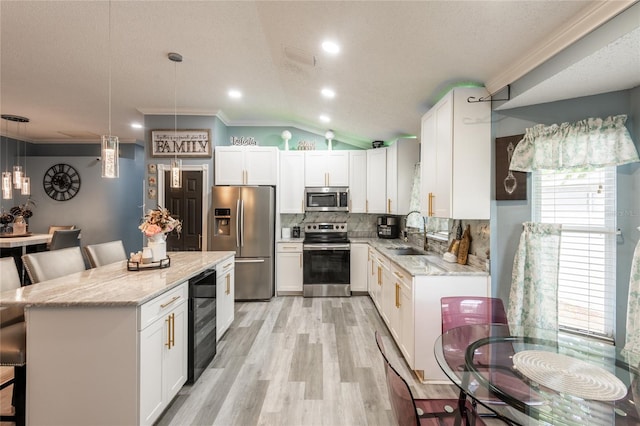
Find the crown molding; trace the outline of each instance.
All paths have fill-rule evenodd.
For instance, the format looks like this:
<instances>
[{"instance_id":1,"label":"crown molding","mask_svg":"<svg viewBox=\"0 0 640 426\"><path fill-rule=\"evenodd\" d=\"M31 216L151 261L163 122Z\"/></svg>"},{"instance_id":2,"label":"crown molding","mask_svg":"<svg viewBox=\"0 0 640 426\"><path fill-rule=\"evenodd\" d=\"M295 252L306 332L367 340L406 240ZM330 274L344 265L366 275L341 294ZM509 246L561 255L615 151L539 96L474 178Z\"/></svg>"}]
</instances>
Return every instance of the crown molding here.
<instances>
[{"instance_id":1,"label":"crown molding","mask_svg":"<svg viewBox=\"0 0 640 426\"><path fill-rule=\"evenodd\" d=\"M573 19L557 30L551 33L540 43L528 52L523 54L521 59L487 82L485 86L490 94L494 94L525 75L529 72L600 26L632 6L638 0L621 0L617 1L607 1L599 2L585 9Z\"/></svg>"}]
</instances>

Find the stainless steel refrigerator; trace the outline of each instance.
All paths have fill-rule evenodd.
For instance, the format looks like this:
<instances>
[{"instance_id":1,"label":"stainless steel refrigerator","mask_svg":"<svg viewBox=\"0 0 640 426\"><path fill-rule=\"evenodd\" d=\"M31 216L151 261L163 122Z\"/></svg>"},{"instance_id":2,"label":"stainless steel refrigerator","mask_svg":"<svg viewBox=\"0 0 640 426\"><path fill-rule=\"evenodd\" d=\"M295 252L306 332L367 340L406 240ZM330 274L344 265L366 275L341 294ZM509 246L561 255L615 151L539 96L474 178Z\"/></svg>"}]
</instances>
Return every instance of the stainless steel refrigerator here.
<instances>
[{"instance_id":1,"label":"stainless steel refrigerator","mask_svg":"<svg viewBox=\"0 0 640 426\"><path fill-rule=\"evenodd\" d=\"M212 204L213 220L212 247L213 251L235 251L235 300L268 300L274 295L274 249L275 227L275 192L273 187L265 186L214 186L212 190Z\"/></svg>"}]
</instances>

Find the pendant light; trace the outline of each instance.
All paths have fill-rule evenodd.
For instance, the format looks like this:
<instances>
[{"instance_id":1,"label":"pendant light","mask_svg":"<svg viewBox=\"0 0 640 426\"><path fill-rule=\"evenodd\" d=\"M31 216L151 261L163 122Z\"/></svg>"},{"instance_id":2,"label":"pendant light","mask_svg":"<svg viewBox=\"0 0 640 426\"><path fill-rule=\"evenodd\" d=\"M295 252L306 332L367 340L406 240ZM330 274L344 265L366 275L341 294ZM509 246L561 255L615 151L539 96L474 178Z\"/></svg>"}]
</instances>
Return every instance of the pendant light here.
<instances>
[{"instance_id":1,"label":"pendant light","mask_svg":"<svg viewBox=\"0 0 640 426\"><path fill-rule=\"evenodd\" d=\"M168 54L168 59L174 62L174 143L178 143L177 130L177 63L182 62L182 56L178 53L173 52ZM174 158L171 162L170 175L170 188L182 188L182 160L177 158L177 152L174 151Z\"/></svg>"},{"instance_id":2,"label":"pendant light","mask_svg":"<svg viewBox=\"0 0 640 426\"><path fill-rule=\"evenodd\" d=\"M8 199L12 199L12 172L8 171L8 148L7 129L7 125L5 120L5 129L4 133L5 137L5 171L2 172L2 198L6 200ZM4 116L1 117L4 119Z\"/></svg>"},{"instance_id":3,"label":"pendant light","mask_svg":"<svg viewBox=\"0 0 640 426\"><path fill-rule=\"evenodd\" d=\"M20 116L7 114L3 114L0 116L5 122L5 170L2 174L2 185L3 199L13 199L12 189L20 189L22 194L26 195L30 195L30 180L28 180L29 186L27 189L29 193L25 194L22 186L25 180L26 175L24 169L20 164L20 123L28 123L30 119ZM8 155L7 122L9 121L15 122L17 127L17 141L16 145L17 149L17 164L13 166L12 172L8 170ZM25 145L25 152L24 156L26 157L26 142Z\"/></svg>"},{"instance_id":4,"label":"pendant light","mask_svg":"<svg viewBox=\"0 0 640 426\"><path fill-rule=\"evenodd\" d=\"M119 178L119 137L112 135L111 118L112 69L111 58L111 3L109 0L108 25L108 49L109 47L108 60L109 63L108 68L109 79L108 90L108 135L102 135L101 148L101 155L102 171L101 176L104 178Z\"/></svg>"},{"instance_id":5,"label":"pendant light","mask_svg":"<svg viewBox=\"0 0 640 426\"><path fill-rule=\"evenodd\" d=\"M21 191L21 195L25 195L30 196L31 194L30 190L31 186L30 185L30 177L27 176L27 145L26 141L23 141L24 147L24 164L22 180ZM28 118L24 123L25 127L24 138L26 139L27 136L26 127L29 120Z\"/></svg>"}]
</instances>

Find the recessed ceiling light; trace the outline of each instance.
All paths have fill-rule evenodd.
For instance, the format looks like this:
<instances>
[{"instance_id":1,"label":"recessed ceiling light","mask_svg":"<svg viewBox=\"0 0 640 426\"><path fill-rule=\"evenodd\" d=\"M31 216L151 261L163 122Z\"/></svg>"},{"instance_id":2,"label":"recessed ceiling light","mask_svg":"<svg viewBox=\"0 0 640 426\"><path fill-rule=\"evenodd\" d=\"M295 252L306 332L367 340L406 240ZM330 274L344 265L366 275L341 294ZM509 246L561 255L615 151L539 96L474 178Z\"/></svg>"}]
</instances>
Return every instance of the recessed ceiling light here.
<instances>
[{"instance_id":1,"label":"recessed ceiling light","mask_svg":"<svg viewBox=\"0 0 640 426\"><path fill-rule=\"evenodd\" d=\"M329 88L323 88L321 91L322 95L326 98L334 98L335 96L335 91Z\"/></svg>"},{"instance_id":2,"label":"recessed ceiling light","mask_svg":"<svg viewBox=\"0 0 640 426\"><path fill-rule=\"evenodd\" d=\"M231 89L228 93L229 97L234 99L238 99L242 98L242 92L239 92L241 91L235 89Z\"/></svg>"},{"instance_id":3,"label":"recessed ceiling light","mask_svg":"<svg viewBox=\"0 0 640 426\"><path fill-rule=\"evenodd\" d=\"M319 120L325 123L327 123L331 121L331 120L329 116L322 114L324 115L320 115Z\"/></svg>"},{"instance_id":4,"label":"recessed ceiling light","mask_svg":"<svg viewBox=\"0 0 640 426\"><path fill-rule=\"evenodd\" d=\"M332 41L324 41L322 44L322 48L328 53L332 54L336 54L340 52L340 46L336 43Z\"/></svg>"},{"instance_id":5,"label":"recessed ceiling light","mask_svg":"<svg viewBox=\"0 0 640 426\"><path fill-rule=\"evenodd\" d=\"M131 123L131 127L136 129L140 129L143 128L142 124L135 122L133 123Z\"/></svg>"}]
</instances>

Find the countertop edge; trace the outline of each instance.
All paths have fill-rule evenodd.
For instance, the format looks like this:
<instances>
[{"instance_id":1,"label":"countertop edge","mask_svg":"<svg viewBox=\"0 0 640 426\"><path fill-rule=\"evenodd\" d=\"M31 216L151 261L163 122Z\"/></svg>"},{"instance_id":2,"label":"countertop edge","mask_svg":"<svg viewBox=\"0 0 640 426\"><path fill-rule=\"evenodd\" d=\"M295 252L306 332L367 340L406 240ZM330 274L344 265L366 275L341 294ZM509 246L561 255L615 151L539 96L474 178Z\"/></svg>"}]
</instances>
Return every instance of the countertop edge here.
<instances>
[{"instance_id":1,"label":"countertop edge","mask_svg":"<svg viewBox=\"0 0 640 426\"><path fill-rule=\"evenodd\" d=\"M235 252L231 251L215 252L216 253L224 253L222 256L208 263L204 266L200 266L192 270L187 274L179 278L175 278L166 284L153 289L145 290L141 290L142 295L134 298L118 300L115 296L112 300L55 300L58 298L62 298L66 295L55 297L40 301L34 301L25 300L7 299L6 297L0 298L0 306L5 307L16 306L26 308L50 308L91 307L95 308L100 307L137 307L171 290L207 269L212 268L221 263L235 256ZM151 278L150 275L156 273L165 271L169 268L140 271L126 271L127 274L145 274L147 278ZM116 278L99 283L108 285L110 282L117 286L118 279ZM19 299L19 292L30 286L27 286L13 291ZM11 293L11 291L3 292L3 296ZM122 265L126 265L126 261L122 261ZM84 272L91 271L90 268Z\"/></svg>"}]
</instances>

